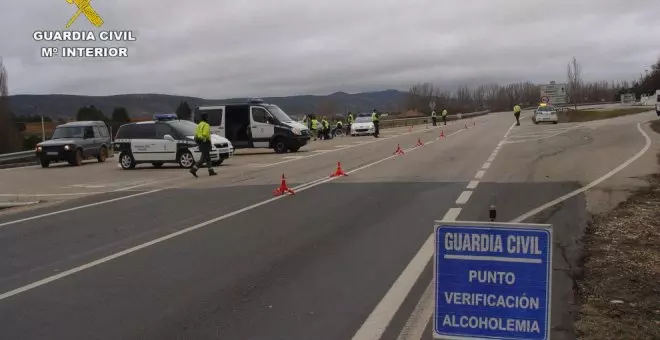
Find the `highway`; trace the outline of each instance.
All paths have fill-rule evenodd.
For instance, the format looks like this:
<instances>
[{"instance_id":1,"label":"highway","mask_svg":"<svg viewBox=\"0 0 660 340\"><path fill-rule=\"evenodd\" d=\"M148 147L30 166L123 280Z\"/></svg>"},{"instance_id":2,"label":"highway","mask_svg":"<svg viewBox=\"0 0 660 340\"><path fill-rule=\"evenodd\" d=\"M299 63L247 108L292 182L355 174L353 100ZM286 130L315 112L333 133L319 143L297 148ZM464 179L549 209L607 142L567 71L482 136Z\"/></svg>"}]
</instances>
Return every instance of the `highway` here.
<instances>
[{"instance_id":1,"label":"highway","mask_svg":"<svg viewBox=\"0 0 660 340\"><path fill-rule=\"evenodd\" d=\"M46 169L31 167L0 170L0 200L45 200L42 204L0 212L0 339L431 339L431 236L435 220L488 221L489 204L496 203L498 221L513 221L522 216L526 222L553 224L555 240L552 303L552 339L573 339L571 320L575 311L572 276L579 270L579 240L593 212L605 210L624 199L627 191L642 184L636 177L655 171L658 139L645 122L656 117L650 112L603 121L575 124L533 125L524 111L521 126L513 126L512 113L493 113L435 128L428 126L382 130L382 138L347 137L315 142L295 154L276 155L268 151L240 152L217 169L219 176L209 177L202 170L198 179L179 168L120 170L112 160L102 164L91 162L80 167L56 166ZM283 173L296 194L272 197ZM329 178L339 162L349 176ZM571 194L596 180L602 180L591 191ZM543 206L568 194L554 206ZM405 154L392 154L399 144Z\"/></svg>"}]
</instances>

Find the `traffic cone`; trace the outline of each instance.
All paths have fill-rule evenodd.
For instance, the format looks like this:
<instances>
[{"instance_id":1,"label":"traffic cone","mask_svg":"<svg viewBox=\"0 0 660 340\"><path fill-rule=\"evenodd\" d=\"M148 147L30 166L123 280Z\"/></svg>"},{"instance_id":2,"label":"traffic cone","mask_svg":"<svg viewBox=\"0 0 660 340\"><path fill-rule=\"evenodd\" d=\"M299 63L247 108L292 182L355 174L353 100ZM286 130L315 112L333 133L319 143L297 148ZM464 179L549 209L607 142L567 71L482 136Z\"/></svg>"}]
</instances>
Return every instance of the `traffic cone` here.
<instances>
[{"instance_id":1,"label":"traffic cone","mask_svg":"<svg viewBox=\"0 0 660 340\"><path fill-rule=\"evenodd\" d=\"M442 129L439 137L440 138L445 138L445 135L443 130Z\"/></svg>"},{"instance_id":2,"label":"traffic cone","mask_svg":"<svg viewBox=\"0 0 660 340\"><path fill-rule=\"evenodd\" d=\"M281 183L279 187L273 193L274 196L279 196L283 195L288 192L289 193L294 196L295 192L287 186L284 174L282 174Z\"/></svg>"},{"instance_id":3,"label":"traffic cone","mask_svg":"<svg viewBox=\"0 0 660 340\"><path fill-rule=\"evenodd\" d=\"M395 155L399 154L397 155L403 155L404 153L405 152L401 149L399 144L397 144L397 148L394 153Z\"/></svg>"},{"instance_id":4,"label":"traffic cone","mask_svg":"<svg viewBox=\"0 0 660 340\"><path fill-rule=\"evenodd\" d=\"M340 162L337 163L337 168L335 172L330 175L330 177L348 176L349 175L342 170Z\"/></svg>"},{"instance_id":5,"label":"traffic cone","mask_svg":"<svg viewBox=\"0 0 660 340\"><path fill-rule=\"evenodd\" d=\"M424 144L421 140L421 138L418 138L418 142L417 140L416 146L423 146Z\"/></svg>"}]
</instances>

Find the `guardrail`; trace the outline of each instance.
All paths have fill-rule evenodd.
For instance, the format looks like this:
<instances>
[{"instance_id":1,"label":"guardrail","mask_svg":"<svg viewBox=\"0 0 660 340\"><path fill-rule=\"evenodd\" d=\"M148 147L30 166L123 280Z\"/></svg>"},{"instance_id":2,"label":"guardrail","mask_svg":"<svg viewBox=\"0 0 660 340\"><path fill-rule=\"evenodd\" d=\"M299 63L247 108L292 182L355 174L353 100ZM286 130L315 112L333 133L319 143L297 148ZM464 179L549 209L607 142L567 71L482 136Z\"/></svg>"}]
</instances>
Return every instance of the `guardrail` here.
<instances>
[{"instance_id":1,"label":"guardrail","mask_svg":"<svg viewBox=\"0 0 660 340\"><path fill-rule=\"evenodd\" d=\"M383 129L410 126L427 124L431 123L431 116L423 116L421 117L402 118L388 119L385 117L381 118L380 123L380 128ZM480 116L488 114L491 110L486 110L484 111L447 115L447 120L450 121L469 118ZM442 122L442 117L438 115L438 122Z\"/></svg>"},{"instance_id":2,"label":"guardrail","mask_svg":"<svg viewBox=\"0 0 660 340\"><path fill-rule=\"evenodd\" d=\"M34 160L36 159L35 152L36 151L31 150L30 151L26 151L4 154L0 154L0 164L9 162L13 162L23 160L29 161Z\"/></svg>"}]
</instances>

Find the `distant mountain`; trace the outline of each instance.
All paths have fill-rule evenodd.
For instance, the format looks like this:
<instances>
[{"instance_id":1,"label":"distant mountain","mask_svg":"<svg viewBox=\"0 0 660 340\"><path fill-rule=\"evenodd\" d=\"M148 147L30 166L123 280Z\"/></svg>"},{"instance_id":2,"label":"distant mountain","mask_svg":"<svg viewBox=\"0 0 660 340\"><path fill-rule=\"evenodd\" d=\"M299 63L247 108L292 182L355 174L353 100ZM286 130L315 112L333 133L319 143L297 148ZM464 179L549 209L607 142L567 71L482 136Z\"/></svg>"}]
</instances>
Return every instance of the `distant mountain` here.
<instances>
[{"instance_id":1,"label":"distant mountain","mask_svg":"<svg viewBox=\"0 0 660 340\"><path fill-rule=\"evenodd\" d=\"M194 97L156 94L133 94L106 96L84 96L52 94L54 95L14 95L9 97L10 106L13 113L18 116L33 115L44 115L52 118L69 117L74 117L80 107L93 105L100 109L108 118L115 107L126 107L131 117L137 118L151 115L156 112L165 113L174 112L182 100L187 102L192 107L201 105L218 104L247 101L247 98L239 98L212 100ZM396 90L351 94L339 92L324 96L303 95L284 97L267 97L262 99L268 102L275 104L291 115L301 115L307 113L316 113L320 111L336 113L370 111L375 108L384 111L399 111L407 93Z\"/></svg>"}]
</instances>

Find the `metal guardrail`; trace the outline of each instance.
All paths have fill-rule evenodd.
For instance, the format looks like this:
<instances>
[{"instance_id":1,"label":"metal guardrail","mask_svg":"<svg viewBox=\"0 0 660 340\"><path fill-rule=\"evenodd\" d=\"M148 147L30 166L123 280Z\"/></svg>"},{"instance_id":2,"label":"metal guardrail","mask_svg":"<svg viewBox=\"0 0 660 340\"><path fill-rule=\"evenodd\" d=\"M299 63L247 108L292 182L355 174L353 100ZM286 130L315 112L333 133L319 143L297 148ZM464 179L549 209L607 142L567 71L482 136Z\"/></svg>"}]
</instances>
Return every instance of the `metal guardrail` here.
<instances>
[{"instance_id":1,"label":"metal guardrail","mask_svg":"<svg viewBox=\"0 0 660 340\"><path fill-rule=\"evenodd\" d=\"M422 125L431 123L431 116L421 116L423 117L399 118L391 119L387 119L383 117L380 122L380 128L383 129L399 127L411 126L418 125ZM476 112L448 115L447 118L448 121L470 118L487 114L491 111L489 110ZM442 120L441 116L438 116L438 122L441 122Z\"/></svg>"},{"instance_id":2,"label":"metal guardrail","mask_svg":"<svg viewBox=\"0 0 660 340\"><path fill-rule=\"evenodd\" d=\"M0 163L11 161L21 160L25 159L26 160L31 159L36 157L35 155L35 151L31 150L29 151L25 151L12 153L4 154L0 154Z\"/></svg>"}]
</instances>

